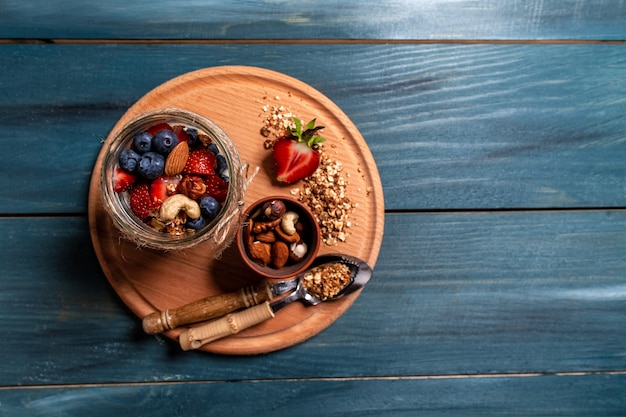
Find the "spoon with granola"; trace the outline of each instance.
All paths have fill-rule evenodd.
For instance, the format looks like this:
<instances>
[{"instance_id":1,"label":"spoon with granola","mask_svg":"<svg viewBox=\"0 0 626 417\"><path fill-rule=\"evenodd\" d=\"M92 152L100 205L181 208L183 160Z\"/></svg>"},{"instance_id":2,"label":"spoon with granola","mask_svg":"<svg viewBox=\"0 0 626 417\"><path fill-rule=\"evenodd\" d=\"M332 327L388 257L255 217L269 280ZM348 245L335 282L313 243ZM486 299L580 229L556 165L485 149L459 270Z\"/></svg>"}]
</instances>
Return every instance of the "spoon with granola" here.
<instances>
[{"instance_id":1,"label":"spoon with granola","mask_svg":"<svg viewBox=\"0 0 626 417\"><path fill-rule=\"evenodd\" d=\"M183 350L197 349L208 343L239 332L274 317L276 312L287 305L295 301L300 301L313 306L325 301L335 300L352 293L364 287L372 276L372 268L364 261L358 258L346 255L332 254L319 256L314 263L312 268L299 277L296 288L289 294L273 302L266 301L261 304L233 313L199 326L190 328L182 332L179 337L179 344Z\"/></svg>"}]
</instances>

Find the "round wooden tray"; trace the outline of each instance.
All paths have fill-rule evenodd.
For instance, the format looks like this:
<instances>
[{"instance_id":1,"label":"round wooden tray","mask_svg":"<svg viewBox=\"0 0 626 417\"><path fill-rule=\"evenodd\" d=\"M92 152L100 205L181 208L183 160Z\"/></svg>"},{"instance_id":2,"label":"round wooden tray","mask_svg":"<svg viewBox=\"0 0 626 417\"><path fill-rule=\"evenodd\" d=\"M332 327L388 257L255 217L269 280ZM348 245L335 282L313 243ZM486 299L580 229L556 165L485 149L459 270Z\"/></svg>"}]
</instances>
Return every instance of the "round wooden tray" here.
<instances>
[{"instance_id":1,"label":"round wooden tray","mask_svg":"<svg viewBox=\"0 0 626 417\"><path fill-rule=\"evenodd\" d=\"M350 215L351 224L347 241L334 246L322 245L319 253L344 253L360 257L374 267L382 241L384 222L384 202L382 188L376 165L367 145L354 125L338 107L320 92L300 81L280 73L253 67L230 66L204 69L185 74L169 81L151 91L131 107L113 128L110 137L132 118L141 113L160 108L177 107L201 114L211 119L226 131L238 149L242 162L260 168L246 192L245 207L268 194L288 195L298 185L282 186L273 180L271 152L265 149L260 131L265 115L263 105L285 105L305 122L316 117L318 124L325 126L322 134L327 140L324 152L344 165L344 176L349 181L348 196L359 204ZM140 318L159 310L175 308L201 298L238 289L260 279L242 263L234 243L227 248L219 260L213 260L200 246L181 252L163 252L142 248L122 238L103 208L100 197L99 179L103 155L101 151L93 170L88 201L90 232L97 257L109 282L126 305ZM349 308L359 294L355 293L349 297L311 307L295 302L281 310L273 319L233 336L206 345L201 349L214 353L240 355L261 354L281 349L303 342L328 327ZM175 329L163 334L176 342L181 330Z\"/></svg>"}]
</instances>

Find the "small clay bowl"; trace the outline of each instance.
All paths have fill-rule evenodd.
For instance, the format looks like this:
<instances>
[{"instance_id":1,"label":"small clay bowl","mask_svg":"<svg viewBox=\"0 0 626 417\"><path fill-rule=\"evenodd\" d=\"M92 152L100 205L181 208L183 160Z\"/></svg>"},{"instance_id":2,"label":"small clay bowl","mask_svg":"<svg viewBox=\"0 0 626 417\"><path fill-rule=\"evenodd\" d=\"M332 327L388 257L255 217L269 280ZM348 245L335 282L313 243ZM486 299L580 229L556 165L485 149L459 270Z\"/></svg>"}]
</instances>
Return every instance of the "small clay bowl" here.
<instances>
[{"instance_id":1,"label":"small clay bowl","mask_svg":"<svg viewBox=\"0 0 626 417\"><path fill-rule=\"evenodd\" d=\"M236 237L237 245L241 258L249 268L265 278L278 280L290 278L308 269L316 257L320 246L320 228L311 210L304 204L292 198L284 196L269 196L255 202L244 211L242 218L242 225ZM285 208L285 212L294 212L298 214L298 226L300 241L306 244L306 254L296 262L292 257L282 268L276 268L273 264L272 247L273 243L265 243L260 241L259 233L254 233L254 225L268 224L271 220L264 216L263 209L264 205L275 200L283 201ZM255 259L250 245L259 245L262 243L269 246L271 261L266 263ZM277 241L283 241L278 230L274 231ZM292 242L286 245L291 248ZM281 224L274 226L280 228Z\"/></svg>"}]
</instances>

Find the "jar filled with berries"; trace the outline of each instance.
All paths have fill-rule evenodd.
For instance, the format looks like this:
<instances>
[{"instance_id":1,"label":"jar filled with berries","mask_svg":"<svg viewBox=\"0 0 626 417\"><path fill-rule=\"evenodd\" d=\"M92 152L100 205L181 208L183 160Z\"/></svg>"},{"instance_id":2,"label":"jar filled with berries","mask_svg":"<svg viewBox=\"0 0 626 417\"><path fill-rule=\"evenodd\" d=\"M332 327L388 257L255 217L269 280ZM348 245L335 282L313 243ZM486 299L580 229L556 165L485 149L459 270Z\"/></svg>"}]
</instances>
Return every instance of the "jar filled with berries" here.
<instances>
[{"instance_id":1,"label":"jar filled with berries","mask_svg":"<svg viewBox=\"0 0 626 417\"><path fill-rule=\"evenodd\" d=\"M136 117L109 136L104 143L105 149L102 165L100 182L103 204L123 237L131 240L141 246L164 250L177 250L189 248L202 243L207 244L216 257L231 243L239 226L241 215L240 210L245 192L243 167L235 145L223 129L206 117L183 109L169 108L147 112Z\"/></svg>"}]
</instances>

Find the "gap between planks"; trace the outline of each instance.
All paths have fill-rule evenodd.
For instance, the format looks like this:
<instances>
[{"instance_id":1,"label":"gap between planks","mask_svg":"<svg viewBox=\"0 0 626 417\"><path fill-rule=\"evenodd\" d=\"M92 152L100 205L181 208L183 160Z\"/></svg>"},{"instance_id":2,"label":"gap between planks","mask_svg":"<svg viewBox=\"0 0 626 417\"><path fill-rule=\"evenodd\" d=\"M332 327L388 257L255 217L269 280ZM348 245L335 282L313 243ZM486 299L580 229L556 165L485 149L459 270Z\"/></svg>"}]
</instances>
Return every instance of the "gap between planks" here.
<instances>
[{"instance_id":1,"label":"gap between planks","mask_svg":"<svg viewBox=\"0 0 626 417\"><path fill-rule=\"evenodd\" d=\"M509 378L523 378L548 376L571 377L608 375L626 375L626 370L612 370L608 371L584 371L550 372L506 373L482 374L452 374L430 375L385 376L339 377L290 378L230 380L201 380L179 381L162 381L119 383L95 383L73 384L54 384L7 386L0 386L0 391L9 390L29 390L42 389L75 388L120 387L131 387L165 385L179 385L229 383L233 382L248 383L303 382L323 382L331 381L335 382L358 381L394 381L468 379Z\"/></svg>"},{"instance_id":2,"label":"gap between planks","mask_svg":"<svg viewBox=\"0 0 626 417\"><path fill-rule=\"evenodd\" d=\"M570 44L574 45L589 44L626 44L626 40L609 40L597 39L593 40L543 39L73 39L61 38L57 39L17 38L5 38L0 40L0 44L175 44L207 44L218 45L259 44L266 45L289 44L299 45L304 44L316 45L325 44L348 45L352 44L365 45L371 44L375 45L382 44L414 45L427 44L546 44Z\"/></svg>"}]
</instances>

